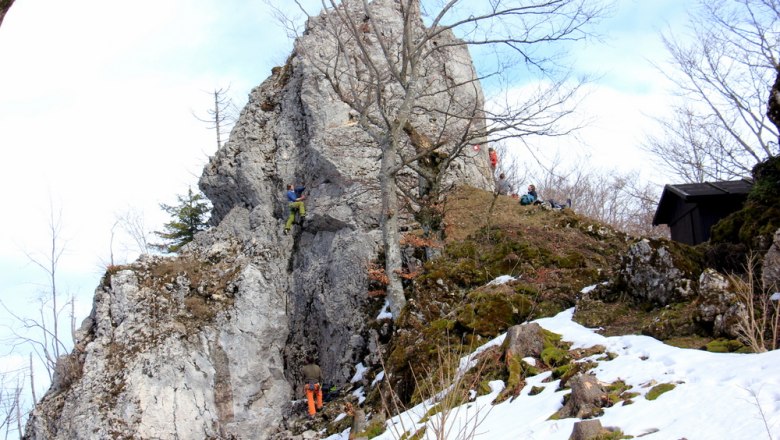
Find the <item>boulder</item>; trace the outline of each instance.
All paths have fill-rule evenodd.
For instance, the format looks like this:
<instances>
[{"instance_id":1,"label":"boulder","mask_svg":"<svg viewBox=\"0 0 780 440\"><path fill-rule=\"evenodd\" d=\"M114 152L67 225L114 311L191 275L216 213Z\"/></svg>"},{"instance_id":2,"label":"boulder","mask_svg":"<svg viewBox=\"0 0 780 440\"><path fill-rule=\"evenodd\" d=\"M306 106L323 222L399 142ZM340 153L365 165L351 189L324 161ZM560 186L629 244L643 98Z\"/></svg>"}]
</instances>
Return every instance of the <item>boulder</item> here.
<instances>
[{"instance_id":1,"label":"boulder","mask_svg":"<svg viewBox=\"0 0 780 440\"><path fill-rule=\"evenodd\" d=\"M699 299L697 303L698 315L696 319L707 328L711 329L713 337L721 337L736 338L738 335L737 326L745 309L739 300L738 295L733 291L727 278L713 269L708 268L699 276Z\"/></svg>"},{"instance_id":2,"label":"boulder","mask_svg":"<svg viewBox=\"0 0 780 440\"><path fill-rule=\"evenodd\" d=\"M671 243L667 244L662 241L642 239L631 246L624 257L621 269L618 275L619 284L625 288L625 292L633 299L638 302L650 303L656 306L665 306L672 303L689 300L695 297L696 289L697 266L690 264L679 264L671 247Z\"/></svg>"},{"instance_id":3,"label":"boulder","mask_svg":"<svg viewBox=\"0 0 780 440\"><path fill-rule=\"evenodd\" d=\"M509 357L520 359L528 357L540 358L544 347L544 335L542 327L536 323L528 323L530 324L516 325L511 327L507 330L504 342L505 354Z\"/></svg>"},{"instance_id":4,"label":"boulder","mask_svg":"<svg viewBox=\"0 0 780 440\"><path fill-rule=\"evenodd\" d=\"M598 438L609 432L603 428L600 421L596 419L585 420L574 423L572 433L569 438L569 440L593 440Z\"/></svg>"},{"instance_id":5,"label":"boulder","mask_svg":"<svg viewBox=\"0 0 780 440\"><path fill-rule=\"evenodd\" d=\"M571 389L571 393L565 405L558 411L557 415L561 418L566 418L571 417L585 419L600 416L603 412L602 408L607 401L607 393L603 385L593 376L589 374L579 374L570 379L568 383Z\"/></svg>"}]
</instances>

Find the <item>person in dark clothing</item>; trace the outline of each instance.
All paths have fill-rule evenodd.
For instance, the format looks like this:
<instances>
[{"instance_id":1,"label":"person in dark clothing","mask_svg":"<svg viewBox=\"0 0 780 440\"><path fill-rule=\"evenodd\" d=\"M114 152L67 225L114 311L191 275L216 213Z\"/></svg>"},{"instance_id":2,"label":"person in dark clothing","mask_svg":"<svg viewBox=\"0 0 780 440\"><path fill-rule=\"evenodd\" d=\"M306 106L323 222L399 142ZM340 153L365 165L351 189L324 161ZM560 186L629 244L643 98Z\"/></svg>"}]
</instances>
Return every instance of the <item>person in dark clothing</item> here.
<instances>
[{"instance_id":1,"label":"person in dark clothing","mask_svg":"<svg viewBox=\"0 0 780 440\"><path fill-rule=\"evenodd\" d=\"M532 184L528 186L528 192L520 198L520 205L529 205L533 204L538 203L538 197L535 186Z\"/></svg>"},{"instance_id":2,"label":"person in dark clothing","mask_svg":"<svg viewBox=\"0 0 780 440\"><path fill-rule=\"evenodd\" d=\"M310 357L305 365L302 369L305 385L305 390L308 406L308 414L313 417L316 413L317 410L321 410L323 406L323 398L321 386L322 373L320 368Z\"/></svg>"},{"instance_id":3,"label":"person in dark clothing","mask_svg":"<svg viewBox=\"0 0 780 440\"><path fill-rule=\"evenodd\" d=\"M532 196L534 200L534 201L538 200L538 195L536 191L535 185L532 184L528 186L528 194Z\"/></svg>"},{"instance_id":4,"label":"person in dark clothing","mask_svg":"<svg viewBox=\"0 0 780 440\"><path fill-rule=\"evenodd\" d=\"M512 186L506 178L505 174L501 173L498 180L497 185L497 190L498 194L503 195L508 195L512 190Z\"/></svg>"}]
</instances>

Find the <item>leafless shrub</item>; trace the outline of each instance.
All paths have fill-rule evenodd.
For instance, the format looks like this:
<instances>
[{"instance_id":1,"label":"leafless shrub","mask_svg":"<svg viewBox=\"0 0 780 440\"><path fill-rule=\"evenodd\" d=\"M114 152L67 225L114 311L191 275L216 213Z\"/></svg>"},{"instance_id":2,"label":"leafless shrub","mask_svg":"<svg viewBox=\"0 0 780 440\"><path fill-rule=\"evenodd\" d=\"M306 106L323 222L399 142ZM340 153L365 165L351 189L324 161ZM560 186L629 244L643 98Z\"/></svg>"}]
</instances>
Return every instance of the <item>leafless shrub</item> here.
<instances>
[{"instance_id":1,"label":"leafless shrub","mask_svg":"<svg viewBox=\"0 0 780 440\"><path fill-rule=\"evenodd\" d=\"M759 286L760 280L757 276L756 270L757 260L756 256L751 254L747 258L744 275L740 276L733 274L729 276L729 280L745 309L741 315L738 324L738 331L741 341L748 346L755 352L762 352L777 349L780 342L780 299L776 299L767 286Z\"/></svg>"},{"instance_id":2,"label":"leafless shrub","mask_svg":"<svg viewBox=\"0 0 780 440\"><path fill-rule=\"evenodd\" d=\"M440 440L466 440L473 439L479 434L478 430L492 408L486 410L470 403L481 380L484 363L477 363L478 371L467 374L468 369L460 365L463 358L471 360L473 351L467 348L455 349L449 346L437 348L437 362L434 368L422 368L422 374L414 374L414 382L422 401L419 406L420 412L413 417L419 417L412 426L407 426L410 421L398 416L400 429L395 425L390 425L395 438L400 439L424 430L431 437ZM383 410L390 414L400 414L408 409L386 381L381 392ZM416 424L425 424L422 428L416 429Z\"/></svg>"},{"instance_id":3,"label":"leafless shrub","mask_svg":"<svg viewBox=\"0 0 780 440\"><path fill-rule=\"evenodd\" d=\"M58 360L55 367L54 376L52 387L61 390L70 388L70 386L81 378L83 373L83 365L79 357L79 353L71 352L71 353L61 356Z\"/></svg>"}]
</instances>

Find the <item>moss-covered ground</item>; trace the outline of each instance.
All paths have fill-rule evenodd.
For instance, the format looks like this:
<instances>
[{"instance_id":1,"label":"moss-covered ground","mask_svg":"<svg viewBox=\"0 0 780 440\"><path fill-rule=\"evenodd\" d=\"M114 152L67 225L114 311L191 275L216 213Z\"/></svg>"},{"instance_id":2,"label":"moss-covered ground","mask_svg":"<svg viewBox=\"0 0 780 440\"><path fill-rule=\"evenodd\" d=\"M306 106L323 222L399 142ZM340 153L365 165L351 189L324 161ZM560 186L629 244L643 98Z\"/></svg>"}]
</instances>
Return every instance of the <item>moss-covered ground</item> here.
<instances>
[{"instance_id":1,"label":"moss-covered ground","mask_svg":"<svg viewBox=\"0 0 780 440\"><path fill-rule=\"evenodd\" d=\"M554 314L575 305L581 288L607 280L628 244L626 236L592 220L580 216L570 210L551 210L538 206L521 206L513 199L470 188L462 188L450 195L444 205L445 238L440 244L440 257L424 263L423 270L407 284L408 305L398 322L395 333L388 347L388 356L385 367L391 377L396 378L395 389L405 403L416 402L423 398L418 379L440 368L441 359L457 359L456 354L467 352L517 324ZM501 372L485 368L485 375L512 377L513 388L520 384L521 370L527 366L515 365L501 358L493 361L502 363ZM558 367L566 355L565 350L550 348L545 354L549 367ZM500 275L509 275L515 279L504 284L492 285L487 284Z\"/></svg>"}]
</instances>

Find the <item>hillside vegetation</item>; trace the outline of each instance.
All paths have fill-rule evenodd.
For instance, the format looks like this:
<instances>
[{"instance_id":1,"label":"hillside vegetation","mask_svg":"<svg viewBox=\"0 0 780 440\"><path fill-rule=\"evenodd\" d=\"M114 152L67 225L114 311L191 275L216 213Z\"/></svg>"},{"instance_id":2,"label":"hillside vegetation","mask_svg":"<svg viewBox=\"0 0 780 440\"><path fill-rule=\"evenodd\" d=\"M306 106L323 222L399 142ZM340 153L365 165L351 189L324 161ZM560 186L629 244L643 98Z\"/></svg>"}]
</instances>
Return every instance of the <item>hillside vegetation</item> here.
<instances>
[{"instance_id":1,"label":"hillside vegetation","mask_svg":"<svg viewBox=\"0 0 780 440\"><path fill-rule=\"evenodd\" d=\"M377 373L384 370L384 386L371 388L364 406L367 412L390 415L394 410L419 403L446 382L443 378L452 378L458 358L517 324L552 315L576 305L575 320L606 335L646 334L676 346L723 351L747 350L740 342L720 333L702 310L712 310L704 294L699 295L699 276L713 261L713 245L692 247L664 240L649 240L626 235L569 209L555 210L542 206L521 206L512 198L464 187L451 193L443 206L444 239L436 249L424 248L421 231L407 234L407 266L417 267L406 282L408 305L398 322L379 319L374 325L384 357L363 382L373 382ZM501 379L507 384L504 400L522 388L524 378L539 371L507 357L505 349L496 347L480 355L479 366L460 386L486 394L488 380ZM630 275L646 265L650 273L663 264L685 284L681 294L659 303L657 298L636 296ZM574 353L553 334L545 336L545 350L538 368L554 370L554 376L565 381L588 366L571 362L592 353ZM638 249L649 249L651 260L635 262L630 255ZM369 313L376 317L384 300L377 296ZM502 284L489 283L501 275L512 279ZM344 428L344 422L329 428L330 433ZM744 251L730 257L744 262ZM437 255L426 261L425 255Z\"/></svg>"}]
</instances>

